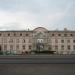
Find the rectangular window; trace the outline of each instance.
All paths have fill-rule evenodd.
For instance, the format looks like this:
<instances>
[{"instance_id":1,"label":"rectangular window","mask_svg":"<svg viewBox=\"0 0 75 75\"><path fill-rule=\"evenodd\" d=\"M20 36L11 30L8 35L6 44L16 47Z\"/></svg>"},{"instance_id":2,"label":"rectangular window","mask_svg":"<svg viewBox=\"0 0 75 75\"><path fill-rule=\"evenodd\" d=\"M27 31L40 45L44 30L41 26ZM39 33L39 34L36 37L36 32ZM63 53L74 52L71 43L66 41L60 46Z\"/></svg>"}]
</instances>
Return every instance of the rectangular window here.
<instances>
[{"instance_id":1,"label":"rectangular window","mask_svg":"<svg viewBox=\"0 0 75 75\"><path fill-rule=\"evenodd\" d=\"M18 39L16 39L16 43L19 43L21 41Z\"/></svg>"},{"instance_id":2,"label":"rectangular window","mask_svg":"<svg viewBox=\"0 0 75 75\"><path fill-rule=\"evenodd\" d=\"M59 40L55 39L55 43L58 43L58 41Z\"/></svg>"},{"instance_id":3,"label":"rectangular window","mask_svg":"<svg viewBox=\"0 0 75 75\"><path fill-rule=\"evenodd\" d=\"M58 36L61 36L61 34L58 34Z\"/></svg>"},{"instance_id":4,"label":"rectangular window","mask_svg":"<svg viewBox=\"0 0 75 75\"><path fill-rule=\"evenodd\" d=\"M10 33L8 33L8 36L10 36Z\"/></svg>"},{"instance_id":5,"label":"rectangular window","mask_svg":"<svg viewBox=\"0 0 75 75\"><path fill-rule=\"evenodd\" d=\"M67 37L67 34L64 34L65 37Z\"/></svg>"},{"instance_id":6,"label":"rectangular window","mask_svg":"<svg viewBox=\"0 0 75 75\"><path fill-rule=\"evenodd\" d=\"M22 42L25 43L25 39L23 39Z\"/></svg>"},{"instance_id":7,"label":"rectangular window","mask_svg":"<svg viewBox=\"0 0 75 75\"><path fill-rule=\"evenodd\" d=\"M13 50L13 45L10 45L10 50Z\"/></svg>"},{"instance_id":8,"label":"rectangular window","mask_svg":"<svg viewBox=\"0 0 75 75\"><path fill-rule=\"evenodd\" d=\"M0 37L2 35L0 32Z\"/></svg>"},{"instance_id":9,"label":"rectangular window","mask_svg":"<svg viewBox=\"0 0 75 75\"><path fill-rule=\"evenodd\" d=\"M58 50L58 46L55 46L55 50Z\"/></svg>"},{"instance_id":10,"label":"rectangular window","mask_svg":"<svg viewBox=\"0 0 75 75\"><path fill-rule=\"evenodd\" d=\"M75 40L73 40L73 43L75 43Z\"/></svg>"},{"instance_id":11,"label":"rectangular window","mask_svg":"<svg viewBox=\"0 0 75 75\"><path fill-rule=\"evenodd\" d=\"M67 48L69 51L71 49L70 45L68 45Z\"/></svg>"},{"instance_id":12,"label":"rectangular window","mask_svg":"<svg viewBox=\"0 0 75 75\"><path fill-rule=\"evenodd\" d=\"M49 49L50 50L52 50L52 46L50 44Z\"/></svg>"},{"instance_id":13,"label":"rectangular window","mask_svg":"<svg viewBox=\"0 0 75 75\"><path fill-rule=\"evenodd\" d=\"M22 46L23 50L25 50L25 45Z\"/></svg>"},{"instance_id":14,"label":"rectangular window","mask_svg":"<svg viewBox=\"0 0 75 75\"><path fill-rule=\"evenodd\" d=\"M75 49L75 44L73 47L74 51Z\"/></svg>"},{"instance_id":15,"label":"rectangular window","mask_svg":"<svg viewBox=\"0 0 75 75\"><path fill-rule=\"evenodd\" d=\"M64 43L64 40L61 40L61 43Z\"/></svg>"},{"instance_id":16,"label":"rectangular window","mask_svg":"<svg viewBox=\"0 0 75 75\"><path fill-rule=\"evenodd\" d=\"M67 40L68 43L70 43L70 40Z\"/></svg>"},{"instance_id":17,"label":"rectangular window","mask_svg":"<svg viewBox=\"0 0 75 75\"><path fill-rule=\"evenodd\" d=\"M64 50L64 45L62 45L61 48L61 50Z\"/></svg>"},{"instance_id":18,"label":"rectangular window","mask_svg":"<svg viewBox=\"0 0 75 75\"><path fill-rule=\"evenodd\" d=\"M54 34L51 35L54 36Z\"/></svg>"},{"instance_id":19,"label":"rectangular window","mask_svg":"<svg viewBox=\"0 0 75 75\"><path fill-rule=\"evenodd\" d=\"M4 43L7 43L7 39L5 38L3 39Z\"/></svg>"},{"instance_id":20,"label":"rectangular window","mask_svg":"<svg viewBox=\"0 0 75 75\"><path fill-rule=\"evenodd\" d=\"M7 45L4 45L4 50L7 50Z\"/></svg>"},{"instance_id":21,"label":"rectangular window","mask_svg":"<svg viewBox=\"0 0 75 75\"><path fill-rule=\"evenodd\" d=\"M31 49L31 45L29 45L29 49Z\"/></svg>"},{"instance_id":22,"label":"rectangular window","mask_svg":"<svg viewBox=\"0 0 75 75\"><path fill-rule=\"evenodd\" d=\"M9 43L13 43L13 39L9 39Z\"/></svg>"},{"instance_id":23,"label":"rectangular window","mask_svg":"<svg viewBox=\"0 0 75 75\"><path fill-rule=\"evenodd\" d=\"M19 45L16 45L16 49L19 50Z\"/></svg>"},{"instance_id":24,"label":"rectangular window","mask_svg":"<svg viewBox=\"0 0 75 75\"><path fill-rule=\"evenodd\" d=\"M73 37L73 34L70 34L71 37Z\"/></svg>"}]
</instances>

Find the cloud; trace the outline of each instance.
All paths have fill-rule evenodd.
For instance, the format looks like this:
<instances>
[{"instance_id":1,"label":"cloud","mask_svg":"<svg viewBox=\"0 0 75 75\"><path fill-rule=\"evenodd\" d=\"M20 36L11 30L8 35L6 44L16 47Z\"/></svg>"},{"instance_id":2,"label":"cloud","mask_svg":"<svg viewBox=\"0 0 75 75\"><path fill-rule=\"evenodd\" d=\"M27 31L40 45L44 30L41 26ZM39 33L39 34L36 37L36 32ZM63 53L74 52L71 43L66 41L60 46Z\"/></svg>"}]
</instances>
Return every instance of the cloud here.
<instances>
[{"instance_id":1,"label":"cloud","mask_svg":"<svg viewBox=\"0 0 75 75\"><path fill-rule=\"evenodd\" d=\"M70 28L71 25L69 24L72 24L72 27L75 23L74 21L75 17L75 13L74 15L75 9L75 2L72 0L62 0L64 1L60 0L61 1L57 0L58 1L54 0L1 0L0 3L0 30L4 30L5 28L5 30L14 29L12 30L17 29L28 29L26 28L34 29L36 27L41 26L45 27L49 29L57 28L57 27L61 29L65 27L64 25L67 24L70 26L65 25ZM63 25L61 26L58 25Z\"/></svg>"}]
</instances>

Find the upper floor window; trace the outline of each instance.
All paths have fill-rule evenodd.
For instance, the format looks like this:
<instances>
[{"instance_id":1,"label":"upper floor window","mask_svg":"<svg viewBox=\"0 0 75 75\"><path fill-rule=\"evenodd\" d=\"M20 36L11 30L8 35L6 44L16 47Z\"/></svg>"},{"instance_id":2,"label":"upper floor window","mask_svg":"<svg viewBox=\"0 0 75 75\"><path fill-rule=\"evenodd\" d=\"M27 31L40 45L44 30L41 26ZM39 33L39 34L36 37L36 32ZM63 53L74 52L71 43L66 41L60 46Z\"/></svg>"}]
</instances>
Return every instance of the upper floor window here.
<instances>
[{"instance_id":1,"label":"upper floor window","mask_svg":"<svg viewBox=\"0 0 75 75\"><path fill-rule=\"evenodd\" d=\"M23 39L22 42L25 43L25 39Z\"/></svg>"},{"instance_id":2,"label":"upper floor window","mask_svg":"<svg viewBox=\"0 0 75 75\"><path fill-rule=\"evenodd\" d=\"M51 35L54 36L54 34Z\"/></svg>"},{"instance_id":3,"label":"upper floor window","mask_svg":"<svg viewBox=\"0 0 75 75\"><path fill-rule=\"evenodd\" d=\"M28 32L27 34L26 32L26 36L29 36Z\"/></svg>"},{"instance_id":4,"label":"upper floor window","mask_svg":"<svg viewBox=\"0 0 75 75\"><path fill-rule=\"evenodd\" d=\"M58 50L58 46L55 46L55 50Z\"/></svg>"},{"instance_id":5,"label":"upper floor window","mask_svg":"<svg viewBox=\"0 0 75 75\"><path fill-rule=\"evenodd\" d=\"M64 50L64 45L63 46L62 44L61 49Z\"/></svg>"},{"instance_id":6,"label":"upper floor window","mask_svg":"<svg viewBox=\"0 0 75 75\"><path fill-rule=\"evenodd\" d=\"M16 39L16 42L19 43L20 41L20 39Z\"/></svg>"},{"instance_id":7,"label":"upper floor window","mask_svg":"<svg viewBox=\"0 0 75 75\"><path fill-rule=\"evenodd\" d=\"M13 45L10 45L10 50L13 50Z\"/></svg>"},{"instance_id":8,"label":"upper floor window","mask_svg":"<svg viewBox=\"0 0 75 75\"><path fill-rule=\"evenodd\" d=\"M25 49L25 45L22 46L23 50Z\"/></svg>"},{"instance_id":9,"label":"upper floor window","mask_svg":"<svg viewBox=\"0 0 75 75\"><path fill-rule=\"evenodd\" d=\"M55 43L58 43L58 41L59 40L55 39Z\"/></svg>"},{"instance_id":10,"label":"upper floor window","mask_svg":"<svg viewBox=\"0 0 75 75\"><path fill-rule=\"evenodd\" d=\"M68 43L70 43L70 40L67 40Z\"/></svg>"},{"instance_id":11,"label":"upper floor window","mask_svg":"<svg viewBox=\"0 0 75 75\"><path fill-rule=\"evenodd\" d=\"M4 43L7 43L7 38L5 38L3 39Z\"/></svg>"},{"instance_id":12,"label":"upper floor window","mask_svg":"<svg viewBox=\"0 0 75 75\"><path fill-rule=\"evenodd\" d=\"M73 43L75 43L75 40L73 40Z\"/></svg>"},{"instance_id":13,"label":"upper floor window","mask_svg":"<svg viewBox=\"0 0 75 75\"><path fill-rule=\"evenodd\" d=\"M10 36L10 33L8 33L8 36Z\"/></svg>"},{"instance_id":14,"label":"upper floor window","mask_svg":"<svg viewBox=\"0 0 75 75\"><path fill-rule=\"evenodd\" d=\"M7 50L7 45L4 45L4 50Z\"/></svg>"},{"instance_id":15,"label":"upper floor window","mask_svg":"<svg viewBox=\"0 0 75 75\"><path fill-rule=\"evenodd\" d=\"M20 36L22 36L22 33L20 33Z\"/></svg>"},{"instance_id":16,"label":"upper floor window","mask_svg":"<svg viewBox=\"0 0 75 75\"><path fill-rule=\"evenodd\" d=\"M9 39L9 43L13 43L13 39Z\"/></svg>"},{"instance_id":17,"label":"upper floor window","mask_svg":"<svg viewBox=\"0 0 75 75\"><path fill-rule=\"evenodd\" d=\"M70 45L67 46L68 50L72 49L71 48Z\"/></svg>"},{"instance_id":18,"label":"upper floor window","mask_svg":"<svg viewBox=\"0 0 75 75\"><path fill-rule=\"evenodd\" d=\"M16 33L14 33L14 36L16 36Z\"/></svg>"},{"instance_id":19,"label":"upper floor window","mask_svg":"<svg viewBox=\"0 0 75 75\"><path fill-rule=\"evenodd\" d=\"M68 34L64 34L65 38L67 35Z\"/></svg>"},{"instance_id":20,"label":"upper floor window","mask_svg":"<svg viewBox=\"0 0 75 75\"><path fill-rule=\"evenodd\" d=\"M29 49L31 49L31 45L29 45Z\"/></svg>"},{"instance_id":21,"label":"upper floor window","mask_svg":"<svg viewBox=\"0 0 75 75\"><path fill-rule=\"evenodd\" d=\"M75 44L73 47L74 51L75 49Z\"/></svg>"},{"instance_id":22,"label":"upper floor window","mask_svg":"<svg viewBox=\"0 0 75 75\"><path fill-rule=\"evenodd\" d=\"M61 34L58 34L58 36L61 36Z\"/></svg>"},{"instance_id":23,"label":"upper floor window","mask_svg":"<svg viewBox=\"0 0 75 75\"><path fill-rule=\"evenodd\" d=\"M73 36L73 34L70 34L70 36Z\"/></svg>"},{"instance_id":24,"label":"upper floor window","mask_svg":"<svg viewBox=\"0 0 75 75\"><path fill-rule=\"evenodd\" d=\"M16 45L16 49L19 49L19 45Z\"/></svg>"},{"instance_id":25,"label":"upper floor window","mask_svg":"<svg viewBox=\"0 0 75 75\"><path fill-rule=\"evenodd\" d=\"M0 32L0 37L2 35Z\"/></svg>"},{"instance_id":26,"label":"upper floor window","mask_svg":"<svg viewBox=\"0 0 75 75\"><path fill-rule=\"evenodd\" d=\"M61 43L64 43L64 40L61 40Z\"/></svg>"}]
</instances>

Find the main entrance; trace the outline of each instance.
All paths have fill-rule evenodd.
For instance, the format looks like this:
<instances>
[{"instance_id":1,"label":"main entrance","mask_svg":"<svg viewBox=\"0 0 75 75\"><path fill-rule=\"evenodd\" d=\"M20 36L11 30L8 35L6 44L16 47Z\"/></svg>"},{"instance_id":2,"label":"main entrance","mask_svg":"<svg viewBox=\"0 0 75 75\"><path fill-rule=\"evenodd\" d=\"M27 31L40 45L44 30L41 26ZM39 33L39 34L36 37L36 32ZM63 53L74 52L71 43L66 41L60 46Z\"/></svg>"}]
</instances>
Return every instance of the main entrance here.
<instances>
[{"instance_id":1,"label":"main entrance","mask_svg":"<svg viewBox=\"0 0 75 75\"><path fill-rule=\"evenodd\" d=\"M41 39L37 39L36 48L37 52L38 50L39 52L44 50L44 42L43 41L45 40Z\"/></svg>"}]
</instances>

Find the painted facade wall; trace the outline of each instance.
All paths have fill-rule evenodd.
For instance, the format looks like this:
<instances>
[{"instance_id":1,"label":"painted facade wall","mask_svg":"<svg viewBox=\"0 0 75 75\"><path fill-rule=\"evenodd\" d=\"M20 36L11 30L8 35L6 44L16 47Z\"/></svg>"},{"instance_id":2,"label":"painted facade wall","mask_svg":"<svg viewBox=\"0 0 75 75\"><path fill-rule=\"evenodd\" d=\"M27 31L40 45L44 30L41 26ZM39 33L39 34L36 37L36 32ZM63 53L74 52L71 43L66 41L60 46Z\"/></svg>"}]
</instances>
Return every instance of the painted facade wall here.
<instances>
[{"instance_id":1,"label":"painted facade wall","mask_svg":"<svg viewBox=\"0 0 75 75\"><path fill-rule=\"evenodd\" d=\"M75 31L66 31L68 30L64 31L51 31L46 29L42 27L38 27L31 31L0 31L0 51L6 52L7 51L11 53L21 54L22 53L28 51L26 52L30 52L32 50L37 50L37 46L39 42L40 44L40 50L47 50L56 51L56 54L75 54Z\"/></svg>"}]
</instances>

